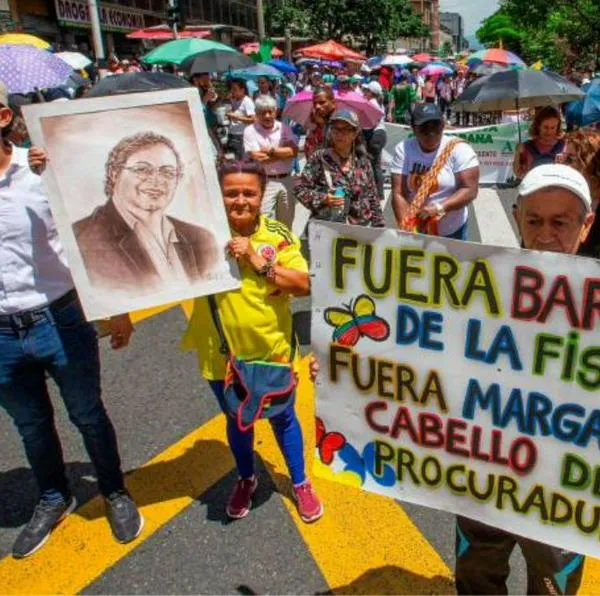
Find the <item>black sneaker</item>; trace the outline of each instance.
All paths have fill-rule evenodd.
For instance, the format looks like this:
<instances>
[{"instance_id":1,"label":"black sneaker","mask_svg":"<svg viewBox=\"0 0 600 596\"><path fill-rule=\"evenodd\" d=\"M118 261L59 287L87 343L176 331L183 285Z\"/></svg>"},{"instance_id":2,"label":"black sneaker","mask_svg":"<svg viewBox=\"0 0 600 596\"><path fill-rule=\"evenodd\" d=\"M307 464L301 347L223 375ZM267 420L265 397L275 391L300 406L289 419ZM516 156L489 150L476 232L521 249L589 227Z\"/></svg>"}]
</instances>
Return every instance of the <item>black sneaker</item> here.
<instances>
[{"instance_id":1,"label":"black sneaker","mask_svg":"<svg viewBox=\"0 0 600 596\"><path fill-rule=\"evenodd\" d=\"M144 519L140 514L136 505L127 491L123 490L114 492L105 500L107 511L107 515L114 537L118 542L123 544L131 542L139 536L144 526Z\"/></svg>"},{"instance_id":2,"label":"black sneaker","mask_svg":"<svg viewBox=\"0 0 600 596\"><path fill-rule=\"evenodd\" d=\"M15 559L23 559L33 554L41 548L48 540L52 531L58 524L62 520L75 510L77 503L73 496L68 503L51 504L41 500L35 508L32 518L18 536L13 546L12 554Z\"/></svg>"}]
</instances>

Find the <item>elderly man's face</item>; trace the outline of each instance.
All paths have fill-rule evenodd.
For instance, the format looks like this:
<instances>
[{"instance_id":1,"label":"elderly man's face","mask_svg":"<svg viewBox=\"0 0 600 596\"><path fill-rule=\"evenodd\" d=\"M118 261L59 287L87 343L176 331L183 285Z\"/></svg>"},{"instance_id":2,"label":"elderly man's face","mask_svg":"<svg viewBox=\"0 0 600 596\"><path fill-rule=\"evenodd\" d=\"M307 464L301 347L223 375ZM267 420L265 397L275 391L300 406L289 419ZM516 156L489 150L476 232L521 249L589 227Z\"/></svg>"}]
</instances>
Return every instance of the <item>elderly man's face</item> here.
<instances>
[{"instance_id":1,"label":"elderly man's face","mask_svg":"<svg viewBox=\"0 0 600 596\"><path fill-rule=\"evenodd\" d=\"M514 213L525 248L542 251L576 254L581 243L586 239L594 219L593 213L585 213L581 202L571 191L555 187L540 190L521 199Z\"/></svg>"},{"instance_id":2,"label":"elderly man's face","mask_svg":"<svg viewBox=\"0 0 600 596\"><path fill-rule=\"evenodd\" d=\"M272 109L266 109L256 113L257 118L260 124L266 129L270 129L274 126L276 118L276 110Z\"/></svg>"},{"instance_id":3,"label":"elderly man's face","mask_svg":"<svg viewBox=\"0 0 600 596\"><path fill-rule=\"evenodd\" d=\"M118 176L113 193L113 200L136 217L143 218L155 212L163 212L173 199L179 178L179 172L175 155L167 145L158 144L138 151L131 155L125 164L125 166Z\"/></svg>"}]
</instances>

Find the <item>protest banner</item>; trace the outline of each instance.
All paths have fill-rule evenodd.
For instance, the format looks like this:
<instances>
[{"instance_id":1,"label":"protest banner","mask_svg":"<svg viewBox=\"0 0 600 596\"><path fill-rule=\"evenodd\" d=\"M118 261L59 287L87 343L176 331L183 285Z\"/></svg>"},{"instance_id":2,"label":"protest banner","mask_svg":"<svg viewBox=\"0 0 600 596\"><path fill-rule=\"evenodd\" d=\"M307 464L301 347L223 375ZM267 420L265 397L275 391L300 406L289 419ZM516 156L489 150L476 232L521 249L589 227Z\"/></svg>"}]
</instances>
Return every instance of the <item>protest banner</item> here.
<instances>
[{"instance_id":1,"label":"protest banner","mask_svg":"<svg viewBox=\"0 0 600 596\"><path fill-rule=\"evenodd\" d=\"M446 129L445 135L461 137L470 144L477 153L480 164L480 182L484 184L504 184L512 181L513 177L512 167L516 148L519 142L518 123L509 123L490 126L468 128ZM385 149L389 155L389 160L393 159L395 148L398 143L407 138L413 136L412 129L408 126L386 123L387 141ZM521 125L521 133L523 141L527 140L529 123L524 121Z\"/></svg>"},{"instance_id":2,"label":"protest banner","mask_svg":"<svg viewBox=\"0 0 600 596\"><path fill-rule=\"evenodd\" d=\"M312 344L323 365L317 388L317 455L314 469L318 475L386 496L455 513L534 539L587 555L600 557L600 333L600 262L589 259L475 244L434 237L331 223L311 223L310 236L312 267Z\"/></svg>"},{"instance_id":3,"label":"protest banner","mask_svg":"<svg viewBox=\"0 0 600 596\"><path fill-rule=\"evenodd\" d=\"M65 249L73 278L88 320L95 320L122 313L142 310L218 292L240 288L238 265L227 257L226 246L231 237L201 104L196 89L183 89L82 99L76 102L55 102L26 106L23 111L28 129L35 145L48 151L49 159L43 178L62 244Z\"/></svg>"}]
</instances>

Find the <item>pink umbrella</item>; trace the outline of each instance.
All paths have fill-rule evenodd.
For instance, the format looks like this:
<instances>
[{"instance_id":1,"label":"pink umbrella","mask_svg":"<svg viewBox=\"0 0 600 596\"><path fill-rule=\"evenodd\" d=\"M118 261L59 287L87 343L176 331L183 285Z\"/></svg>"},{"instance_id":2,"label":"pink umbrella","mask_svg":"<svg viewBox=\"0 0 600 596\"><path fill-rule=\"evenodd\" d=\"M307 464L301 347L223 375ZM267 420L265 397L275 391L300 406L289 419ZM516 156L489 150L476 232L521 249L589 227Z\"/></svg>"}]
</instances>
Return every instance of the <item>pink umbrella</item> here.
<instances>
[{"instance_id":1,"label":"pink umbrella","mask_svg":"<svg viewBox=\"0 0 600 596\"><path fill-rule=\"evenodd\" d=\"M342 93L334 91L337 109L349 109L355 111L359 118L361 126L366 129L373 129L378 125L384 115L382 109L377 107L361 95L354 92L348 92ZM309 123L313 107L312 103L313 95L313 91L304 91L292 97L288 101L282 115L283 118L287 118L300 124L305 128Z\"/></svg>"}]
</instances>

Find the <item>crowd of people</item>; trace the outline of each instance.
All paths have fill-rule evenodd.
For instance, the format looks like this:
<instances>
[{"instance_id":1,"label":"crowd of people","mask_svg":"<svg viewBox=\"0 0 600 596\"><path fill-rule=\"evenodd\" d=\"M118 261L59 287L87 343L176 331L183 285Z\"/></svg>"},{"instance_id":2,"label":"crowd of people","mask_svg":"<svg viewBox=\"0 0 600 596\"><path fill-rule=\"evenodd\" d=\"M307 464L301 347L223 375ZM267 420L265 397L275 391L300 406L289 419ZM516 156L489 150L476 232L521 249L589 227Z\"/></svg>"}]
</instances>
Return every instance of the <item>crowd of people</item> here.
<instances>
[{"instance_id":1,"label":"crowd of people","mask_svg":"<svg viewBox=\"0 0 600 596\"><path fill-rule=\"evenodd\" d=\"M297 202L308 210L311 218L369 227L395 226L402 230L465 240L469 238L468 205L478 197L480 163L470 143L444 134L451 122L450 105L469 83L468 75L460 70L456 77L422 78L418 71L398 72L383 68L377 73L336 74L307 69L294 84L261 78L253 91L243 79L229 80L226 117L230 126L224 146L217 132L224 115L217 110L222 93L209 73L195 73L190 81L199 91L214 144L220 186L232 238L226 249L241 267L241 290L197 299L184 341L185 348L197 350L201 370L224 413L230 410L226 397L227 355L231 353L241 360L293 365L298 355L290 307L293 296L310 296L310 276L299 238L291 232ZM95 328L85 320L40 177L48 161L44 148L29 147L23 137L14 138L15 113L5 86L0 84L0 198L4 204L0 216L6 240L0 244L4 265L0 279L0 405L15 422L40 491L39 504L13 546L14 558L27 558L42 547L57 524L77 506L67 482L61 447L46 386L46 373L56 381L72 422L78 427L96 471L114 538L123 544L135 540L143 530L143 518L125 486L114 429L101 399L99 350ZM600 201L600 133L586 130L565 134L560 109L550 106L539 109L531 127L531 139L517 148L514 169L520 181L514 213L524 249L599 257L600 233L594 217ZM456 580L459 593L504 593L511 550L519 542L527 559L531 593L575 593L581 581L583 557L459 517L457 533L471 545L457 554ZM269 419L288 466L300 517L307 523L318 521L325 510L305 471L303 435L292 397L285 408ZM253 431L245 432L227 415L227 439L236 463L239 478L225 507L228 517L239 520L249 514L258 482L254 464ZM386 119L411 126L414 136L397 144L393 158L391 202L395 221L386 223L383 212L385 198L381 164ZM365 130L357 111L337 105L335 89L358 92L382 112L378 126ZM296 122L281 121L288 99L300 89L313 94L310 124L302 131ZM121 349L129 344L133 328L126 313L107 322L113 349ZM258 248L268 243L277 254L265 255ZM319 362L311 361L311 377L319 375ZM555 580L559 573L566 573L566 585ZM33 226L31 212L44 226Z\"/></svg>"}]
</instances>

